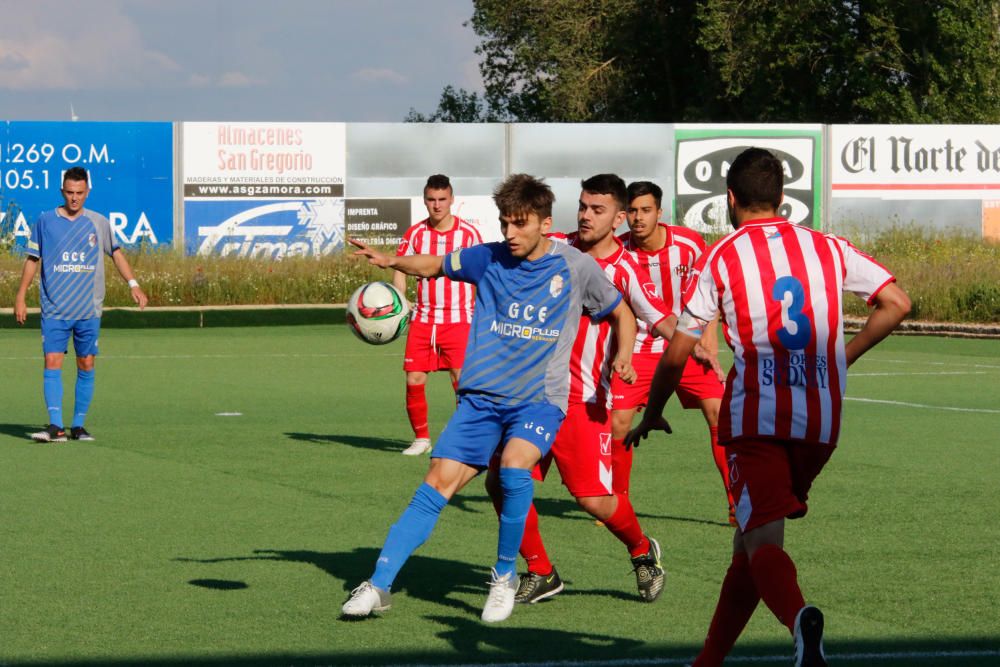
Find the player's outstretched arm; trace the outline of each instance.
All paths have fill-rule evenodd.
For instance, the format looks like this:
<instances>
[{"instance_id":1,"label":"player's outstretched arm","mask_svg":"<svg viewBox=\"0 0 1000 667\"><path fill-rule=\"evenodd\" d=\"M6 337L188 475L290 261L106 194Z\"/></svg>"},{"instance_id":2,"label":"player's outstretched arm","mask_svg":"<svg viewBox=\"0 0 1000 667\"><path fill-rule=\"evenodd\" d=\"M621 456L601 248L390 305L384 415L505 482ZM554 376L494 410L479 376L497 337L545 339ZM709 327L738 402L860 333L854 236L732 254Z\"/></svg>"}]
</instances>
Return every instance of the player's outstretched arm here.
<instances>
[{"instance_id":1,"label":"player's outstretched arm","mask_svg":"<svg viewBox=\"0 0 1000 667\"><path fill-rule=\"evenodd\" d=\"M31 284L36 274L39 260L33 257L28 257L23 266L20 284L15 298L14 313L16 322L21 325L25 323L27 315L26 298L27 291Z\"/></svg>"},{"instance_id":2,"label":"player's outstretched arm","mask_svg":"<svg viewBox=\"0 0 1000 667\"><path fill-rule=\"evenodd\" d=\"M358 239L348 239L349 243L358 248L353 255L365 257L370 264L383 268L391 268L406 274L426 278L432 278L444 275L444 262L445 256L427 255L392 256L374 249Z\"/></svg>"},{"instance_id":3,"label":"player's outstretched arm","mask_svg":"<svg viewBox=\"0 0 1000 667\"><path fill-rule=\"evenodd\" d=\"M617 305L609 316L617 347L615 356L612 363L612 367L622 380L629 384L634 383L638 375L631 364L637 330L637 324L635 315L623 299Z\"/></svg>"},{"instance_id":4,"label":"player's outstretched arm","mask_svg":"<svg viewBox=\"0 0 1000 667\"><path fill-rule=\"evenodd\" d=\"M118 248L113 251L111 256L116 268L121 276L129 285L133 301L139 306L141 310L145 308L148 302L148 298L137 282L129 263L122 250Z\"/></svg>"},{"instance_id":5,"label":"player's outstretched arm","mask_svg":"<svg viewBox=\"0 0 1000 667\"><path fill-rule=\"evenodd\" d=\"M638 425L625 436L625 448L637 447L641 439L645 439L652 430L663 430L668 433L672 433L670 425L662 416L663 409L679 383L686 363L701 335L699 330L696 335L689 334L683 320L678 326L665 353L661 356L652 380L646 408ZM691 321L690 315L686 315L687 320Z\"/></svg>"},{"instance_id":6,"label":"player's outstretched arm","mask_svg":"<svg viewBox=\"0 0 1000 667\"><path fill-rule=\"evenodd\" d=\"M870 314L864 326L844 347L848 367L866 352L890 334L902 321L911 310L911 302L906 292L895 283L889 283L882 288L874 298L874 309Z\"/></svg>"}]
</instances>

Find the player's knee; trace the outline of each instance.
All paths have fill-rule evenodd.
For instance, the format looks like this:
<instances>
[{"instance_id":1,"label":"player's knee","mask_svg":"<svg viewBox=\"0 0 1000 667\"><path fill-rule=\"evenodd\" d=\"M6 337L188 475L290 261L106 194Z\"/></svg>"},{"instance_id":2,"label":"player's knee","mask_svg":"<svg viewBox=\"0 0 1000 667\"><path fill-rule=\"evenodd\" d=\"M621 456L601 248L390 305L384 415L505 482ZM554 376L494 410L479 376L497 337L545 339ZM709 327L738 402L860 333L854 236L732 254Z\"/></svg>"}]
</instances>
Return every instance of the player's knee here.
<instances>
[{"instance_id":1,"label":"player's knee","mask_svg":"<svg viewBox=\"0 0 1000 667\"><path fill-rule=\"evenodd\" d=\"M95 357L92 355L84 357L78 357L76 361L78 369L85 371L90 371L94 370L95 364Z\"/></svg>"},{"instance_id":2,"label":"player's knee","mask_svg":"<svg viewBox=\"0 0 1000 667\"><path fill-rule=\"evenodd\" d=\"M576 501L579 507L593 516L600 519L608 518L613 513L615 500L614 496L609 495L607 496L595 496L577 497Z\"/></svg>"},{"instance_id":3,"label":"player's knee","mask_svg":"<svg viewBox=\"0 0 1000 667\"><path fill-rule=\"evenodd\" d=\"M717 426L718 424L720 409L720 401L716 400L711 401L702 401L702 411L707 423L711 426Z\"/></svg>"},{"instance_id":4,"label":"player's knee","mask_svg":"<svg viewBox=\"0 0 1000 667\"><path fill-rule=\"evenodd\" d=\"M612 412L612 433L614 438L624 438L631 427L633 418L633 411L629 410L616 410Z\"/></svg>"},{"instance_id":5,"label":"player's knee","mask_svg":"<svg viewBox=\"0 0 1000 667\"><path fill-rule=\"evenodd\" d=\"M410 386L418 385L422 385L426 384L427 380L427 374L420 372L406 372L406 384Z\"/></svg>"}]
</instances>

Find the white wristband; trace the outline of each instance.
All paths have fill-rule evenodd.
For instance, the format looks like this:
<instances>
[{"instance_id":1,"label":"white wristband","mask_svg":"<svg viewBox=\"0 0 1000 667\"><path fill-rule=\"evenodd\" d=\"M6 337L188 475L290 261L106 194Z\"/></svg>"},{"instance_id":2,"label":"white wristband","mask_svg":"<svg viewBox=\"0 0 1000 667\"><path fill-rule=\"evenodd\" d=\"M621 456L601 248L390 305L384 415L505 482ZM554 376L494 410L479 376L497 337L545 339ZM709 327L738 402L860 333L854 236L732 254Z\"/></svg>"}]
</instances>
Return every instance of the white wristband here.
<instances>
[{"instance_id":1,"label":"white wristband","mask_svg":"<svg viewBox=\"0 0 1000 667\"><path fill-rule=\"evenodd\" d=\"M139 287L139 285L138 281L134 279L130 279L128 282L128 286L131 288L135 288Z\"/></svg>"}]
</instances>

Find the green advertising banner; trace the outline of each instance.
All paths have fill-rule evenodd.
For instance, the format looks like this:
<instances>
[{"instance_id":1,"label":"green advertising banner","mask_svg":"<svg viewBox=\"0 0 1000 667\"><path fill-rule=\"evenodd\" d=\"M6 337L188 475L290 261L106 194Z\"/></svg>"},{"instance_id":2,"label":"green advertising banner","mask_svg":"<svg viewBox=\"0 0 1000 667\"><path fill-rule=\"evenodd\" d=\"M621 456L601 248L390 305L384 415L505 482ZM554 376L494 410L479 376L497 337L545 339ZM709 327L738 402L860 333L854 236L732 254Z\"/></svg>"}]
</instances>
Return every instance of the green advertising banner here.
<instances>
[{"instance_id":1,"label":"green advertising banner","mask_svg":"<svg viewBox=\"0 0 1000 667\"><path fill-rule=\"evenodd\" d=\"M726 178L729 166L738 154L749 147L767 148L781 160L785 170L784 201L778 213L792 221L818 229L822 226L823 183L822 176L822 125L794 125L784 126L762 125L697 125L677 124L675 128L675 161L674 224L682 224L703 234L723 234L731 231L727 213Z\"/></svg>"}]
</instances>

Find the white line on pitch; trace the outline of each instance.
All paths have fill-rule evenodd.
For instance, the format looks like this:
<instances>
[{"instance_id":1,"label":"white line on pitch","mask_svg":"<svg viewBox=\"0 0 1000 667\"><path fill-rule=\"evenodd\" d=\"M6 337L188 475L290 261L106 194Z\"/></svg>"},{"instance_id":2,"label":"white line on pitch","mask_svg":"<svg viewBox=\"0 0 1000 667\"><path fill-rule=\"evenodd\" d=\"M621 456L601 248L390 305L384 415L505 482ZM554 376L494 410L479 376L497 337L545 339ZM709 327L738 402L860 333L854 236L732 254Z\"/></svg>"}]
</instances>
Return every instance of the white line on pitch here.
<instances>
[{"instance_id":1,"label":"white line on pitch","mask_svg":"<svg viewBox=\"0 0 1000 667\"><path fill-rule=\"evenodd\" d=\"M894 405L908 407L949 411L995 414L1000 414L1000 410L992 409L968 408L945 406L932 405L889 400L884 400L845 396L844 400L850 401Z\"/></svg>"},{"instance_id":2,"label":"white line on pitch","mask_svg":"<svg viewBox=\"0 0 1000 667\"><path fill-rule=\"evenodd\" d=\"M982 368L989 369L1000 370L1000 365L996 365L976 363L962 363L935 361L917 360L886 359L873 357L871 358L864 357L858 362L873 363L881 363L900 364L941 366Z\"/></svg>"},{"instance_id":3,"label":"white line on pitch","mask_svg":"<svg viewBox=\"0 0 1000 667\"><path fill-rule=\"evenodd\" d=\"M961 375L984 375L989 374L985 371L930 371L926 372L875 372L865 373L849 372L849 377L873 377L896 376L938 376Z\"/></svg>"}]
</instances>

